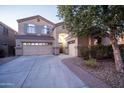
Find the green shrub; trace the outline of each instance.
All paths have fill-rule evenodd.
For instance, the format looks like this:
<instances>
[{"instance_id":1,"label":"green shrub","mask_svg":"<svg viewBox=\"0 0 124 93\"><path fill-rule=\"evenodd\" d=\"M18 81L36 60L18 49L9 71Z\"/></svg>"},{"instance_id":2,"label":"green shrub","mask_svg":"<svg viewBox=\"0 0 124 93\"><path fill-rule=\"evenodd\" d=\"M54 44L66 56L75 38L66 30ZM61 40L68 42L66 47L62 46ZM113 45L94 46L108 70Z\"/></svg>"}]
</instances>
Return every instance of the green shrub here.
<instances>
[{"instance_id":1,"label":"green shrub","mask_svg":"<svg viewBox=\"0 0 124 93\"><path fill-rule=\"evenodd\" d=\"M92 58L88 60L84 63L89 67L93 67L94 68L98 66L98 63L95 61L97 60Z\"/></svg>"},{"instance_id":2,"label":"green shrub","mask_svg":"<svg viewBox=\"0 0 124 93\"><path fill-rule=\"evenodd\" d=\"M88 47L83 47L80 49L81 55L85 60L89 59L89 51Z\"/></svg>"},{"instance_id":3,"label":"green shrub","mask_svg":"<svg viewBox=\"0 0 124 93\"><path fill-rule=\"evenodd\" d=\"M104 49L101 45L99 46L92 46L91 49L91 56L94 58L101 59L103 57L103 53Z\"/></svg>"},{"instance_id":4,"label":"green shrub","mask_svg":"<svg viewBox=\"0 0 124 93\"><path fill-rule=\"evenodd\" d=\"M112 46L110 45L104 46L106 45L95 45L97 46L92 46L90 52L88 48L84 47L82 47L81 52L81 56L85 59L89 59L89 53L91 53L91 57L97 59L104 59L109 58L113 59L114 58ZM119 45L119 47L123 61L124 59L124 44L120 44L122 45Z\"/></svg>"},{"instance_id":5,"label":"green shrub","mask_svg":"<svg viewBox=\"0 0 124 93\"><path fill-rule=\"evenodd\" d=\"M111 46L98 45L96 46L92 46L91 49L91 55L93 58L100 59L109 58L113 58L113 54Z\"/></svg>"}]
</instances>

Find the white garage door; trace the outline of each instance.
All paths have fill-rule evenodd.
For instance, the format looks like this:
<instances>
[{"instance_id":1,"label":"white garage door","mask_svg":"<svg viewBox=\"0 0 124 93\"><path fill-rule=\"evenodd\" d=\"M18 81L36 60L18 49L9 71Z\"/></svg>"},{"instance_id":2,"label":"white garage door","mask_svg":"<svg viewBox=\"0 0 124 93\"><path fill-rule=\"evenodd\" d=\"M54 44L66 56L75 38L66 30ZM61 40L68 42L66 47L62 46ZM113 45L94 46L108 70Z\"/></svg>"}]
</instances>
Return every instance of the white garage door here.
<instances>
[{"instance_id":1,"label":"white garage door","mask_svg":"<svg viewBox=\"0 0 124 93\"><path fill-rule=\"evenodd\" d=\"M75 43L71 43L73 44L69 44L69 55L74 56L76 56L76 50Z\"/></svg>"},{"instance_id":2,"label":"white garage door","mask_svg":"<svg viewBox=\"0 0 124 93\"><path fill-rule=\"evenodd\" d=\"M53 53L52 44L50 43L23 43L23 55L45 55L52 54Z\"/></svg>"}]
</instances>

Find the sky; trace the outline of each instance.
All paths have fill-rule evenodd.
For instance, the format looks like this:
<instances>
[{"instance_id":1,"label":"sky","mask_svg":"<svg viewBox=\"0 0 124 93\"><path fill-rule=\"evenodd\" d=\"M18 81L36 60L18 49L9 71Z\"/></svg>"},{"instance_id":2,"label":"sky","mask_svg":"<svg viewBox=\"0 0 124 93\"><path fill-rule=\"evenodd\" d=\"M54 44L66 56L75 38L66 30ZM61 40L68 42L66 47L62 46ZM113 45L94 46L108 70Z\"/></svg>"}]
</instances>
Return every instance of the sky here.
<instances>
[{"instance_id":1,"label":"sky","mask_svg":"<svg viewBox=\"0 0 124 93\"><path fill-rule=\"evenodd\" d=\"M60 20L57 16L57 9L56 7L58 6L52 5L0 5L0 21L4 23L17 31L18 31L18 25L16 20L19 19L32 16L37 15L39 15L55 23L61 22L63 20Z\"/></svg>"}]
</instances>

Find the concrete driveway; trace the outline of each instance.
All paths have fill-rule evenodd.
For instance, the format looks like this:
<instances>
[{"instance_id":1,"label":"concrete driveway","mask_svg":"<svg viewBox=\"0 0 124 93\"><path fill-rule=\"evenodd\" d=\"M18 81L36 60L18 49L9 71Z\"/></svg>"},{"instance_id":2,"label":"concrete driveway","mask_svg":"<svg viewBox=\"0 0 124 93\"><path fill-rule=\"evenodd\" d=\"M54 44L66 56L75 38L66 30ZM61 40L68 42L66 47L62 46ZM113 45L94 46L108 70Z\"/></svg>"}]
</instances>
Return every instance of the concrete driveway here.
<instances>
[{"instance_id":1,"label":"concrete driveway","mask_svg":"<svg viewBox=\"0 0 124 93\"><path fill-rule=\"evenodd\" d=\"M29 87L38 88L73 88L78 88L89 87L82 81L72 72L61 62L62 59L69 56L60 55L62 56L45 55L47 56L23 56L16 59L10 62L3 65L0 65L0 87L25 87L31 88Z\"/></svg>"}]
</instances>

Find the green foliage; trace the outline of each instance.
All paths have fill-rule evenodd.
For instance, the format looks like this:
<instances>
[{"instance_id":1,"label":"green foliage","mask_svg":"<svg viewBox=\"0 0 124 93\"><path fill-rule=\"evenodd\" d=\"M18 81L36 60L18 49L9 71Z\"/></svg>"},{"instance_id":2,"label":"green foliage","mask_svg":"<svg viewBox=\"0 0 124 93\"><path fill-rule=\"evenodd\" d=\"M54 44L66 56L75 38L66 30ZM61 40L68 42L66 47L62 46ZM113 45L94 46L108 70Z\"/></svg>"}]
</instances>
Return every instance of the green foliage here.
<instances>
[{"instance_id":1,"label":"green foliage","mask_svg":"<svg viewBox=\"0 0 124 93\"><path fill-rule=\"evenodd\" d=\"M92 24L95 19L96 19L95 16L95 6L85 6L75 5L73 6L58 6L58 16L61 18L63 18L66 25L66 27L69 31L75 35L81 36L84 35L86 36L91 35L96 32L95 31L95 30L90 31L89 29L94 25Z\"/></svg>"},{"instance_id":2,"label":"green foliage","mask_svg":"<svg viewBox=\"0 0 124 93\"><path fill-rule=\"evenodd\" d=\"M81 55L85 60L89 59L89 52L90 54L89 49L88 47L83 47L80 49Z\"/></svg>"},{"instance_id":3,"label":"green foliage","mask_svg":"<svg viewBox=\"0 0 124 93\"><path fill-rule=\"evenodd\" d=\"M82 35L94 35L92 34L97 32L95 30L90 30L90 28L95 27L102 29L104 30L98 30L100 31L96 33L102 36L106 34L111 34L111 32L113 28L117 30L113 33L117 36L121 36L124 31L124 11L124 6L114 5L91 5L93 6L89 5L61 5L63 6L58 6L58 16L63 19L64 19L64 21L68 30L74 34L79 36Z\"/></svg>"},{"instance_id":4,"label":"green foliage","mask_svg":"<svg viewBox=\"0 0 124 93\"><path fill-rule=\"evenodd\" d=\"M88 51L90 50L86 47L83 47L79 50L81 51L81 55L85 60L89 59L89 53L91 53L91 57L97 59L101 59L112 58L113 59L114 58L113 53L112 46L110 45L106 46L102 45L96 45L98 46L93 46L91 47L91 51ZM120 45L119 46L119 47L123 61L124 59L124 45L122 44Z\"/></svg>"},{"instance_id":5,"label":"green foliage","mask_svg":"<svg viewBox=\"0 0 124 93\"><path fill-rule=\"evenodd\" d=\"M84 63L89 67L90 67L94 68L98 66L98 62L97 64L96 59L92 59L94 58L88 60Z\"/></svg>"},{"instance_id":6,"label":"green foliage","mask_svg":"<svg viewBox=\"0 0 124 93\"><path fill-rule=\"evenodd\" d=\"M96 46L92 46L91 51L91 56L94 58L99 59L112 58L113 58L113 51L111 45L107 46L102 45L98 45Z\"/></svg>"}]
</instances>

